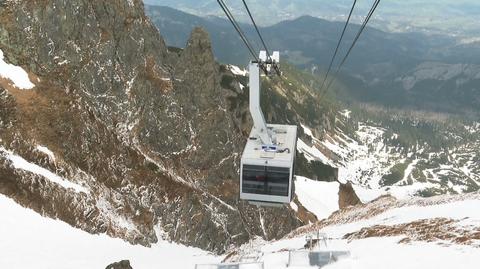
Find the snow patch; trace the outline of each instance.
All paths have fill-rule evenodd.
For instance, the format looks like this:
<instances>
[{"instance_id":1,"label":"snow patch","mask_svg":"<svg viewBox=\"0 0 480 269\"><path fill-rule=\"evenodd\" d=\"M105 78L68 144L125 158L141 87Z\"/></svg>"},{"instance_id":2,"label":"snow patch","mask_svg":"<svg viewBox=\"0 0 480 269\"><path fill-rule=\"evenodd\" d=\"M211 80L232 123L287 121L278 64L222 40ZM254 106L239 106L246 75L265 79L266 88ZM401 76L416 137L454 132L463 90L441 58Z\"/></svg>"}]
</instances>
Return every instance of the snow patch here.
<instances>
[{"instance_id":1,"label":"snow patch","mask_svg":"<svg viewBox=\"0 0 480 269\"><path fill-rule=\"evenodd\" d=\"M342 115L344 118L349 119L350 119L351 115L351 112L353 112L347 109L346 109L344 110L343 110L339 112L341 116Z\"/></svg>"},{"instance_id":2,"label":"snow patch","mask_svg":"<svg viewBox=\"0 0 480 269\"><path fill-rule=\"evenodd\" d=\"M297 142L297 150L302 153L303 153L305 157L308 161L312 161L316 160L321 162L332 166L335 167L331 160L327 157L314 146L309 146L304 142L300 139L298 139Z\"/></svg>"},{"instance_id":3,"label":"snow patch","mask_svg":"<svg viewBox=\"0 0 480 269\"><path fill-rule=\"evenodd\" d=\"M244 69L239 68L238 66L232 65L227 65L228 69L235 75L242 76L247 76L248 73L249 72Z\"/></svg>"},{"instance_id":4,"label":"snow patch","mask_svg":"<svg viewBox=\"0 0 480 269\"><path fill-rule=\"evenodd\" d=\"M302 124L301 123L301 127L303 128L305 134L308 136L312 137L313 140L315 138L310 128Z\"/></svg>"},{"instance_id":5,"label":"snow patch","mask_svg":"<svg viewBox=\"0 0 480 269\"><path fill-rule=\"evenodd\" d=\"M339 183L337 182L328 182L316 181L300 176L295 176L295 192L301 204L309 211L316 215L318 219L324 219L330 216L331 214L339 209L338 201Z\"/></svg>"},{"instance_id":6,"label":"snow patch","mask_svg":"<svg viewBox=\"0 0 480 269\"><path fill-rule=\"evenodd\" d=\"M6 63L4 60L4 55L2 50L0 48L0 77L11 80L13 82L14 86L20 89L31 89L36 86L30 81L30 80L26 71L23 69L21 67Z\"/></svg>"},{"instance_id":7,"label":"snow patch","mask_svg":"<svg viewBox=\"0 0 480 269\"><path fill-rule=\"evenodd\" d=\"M413 170L418 163L419 161L419 159L415 159L417 160L413 160L407 167L404 172L404 176L402 180L399 182L407 182Z\"/></svg>"},{"instance_id":8,"label":"snow patch","mask_svg":"<svg viewBox=\"0 0 480 269\"><path fill-rule=\"evenodd\" d=\"M383 195L387 194L388 193L382 190L364 188L364 187L355 184L351 184L357 196L360 200L363 203L367 203L372 201Z\"/></svg>"},{"instance_id":9,"label":"snow patch","mask_svg":"<svg viewBox=\"0 0 480 269\"><path fill-rule=\"evenodd\" d=\"M298 205L293 201L291 202L290 203L290 207L296 212L298 212Z\"/></svg>"},{"instance_id":10,"label":"snow patch","mask_svg":"<svg viewBox=\"0 0 480 269\"><path fill-rule=\"evenodd\" d=\"M110 217L110 219L117 227L125 229L129 231L136 230L136 227L134 223L130 220L121 215L116 213L116 209L114 207L105 197L101 196L97 201L96 204L97 208L105 215Z\"/></svg>"},{"instance_id":11,"label":"snow patch","mask_svg":"<svg viewBox=\"0 0 480 269\"><path fill-rule=\"evenodd\" d=\"M38 145L36 146L36 150L37 150L47 155L48 157L49 155L50 161L51 159L54 163L55 161L55 156L53 152L46 147L45 146Z\"/></svg>"},{"instance_id":12,"label":"snow patch","mask_svg":"<svg viewBox=\"0 0 480 269\"><path fill-rule=\"evenodd\" d=\"M128 96L130 96L130 95L133 85L134 82L137 77L137 75L133 76L128 82L127 80L127 86L125 91Z\"/></svg>"},{"instance_id":13,"label":"snow patch","mask_svg":"<svg viewBox=\"0 0 480 269\"><path fill-rule=\"evenodd\" d=\"M13 153L13 152L9 151L2 147L0 147L0 153L5 153L4 157L12 162L13 168L23 170L28 172L42 176L50 181L59 185L67 189L72 189L79 194L80 192L87 193L89 192L88 189L80 185L67 180L46 169L35 164L29 162L20 156Z\"/></svg>"}]
</instances>

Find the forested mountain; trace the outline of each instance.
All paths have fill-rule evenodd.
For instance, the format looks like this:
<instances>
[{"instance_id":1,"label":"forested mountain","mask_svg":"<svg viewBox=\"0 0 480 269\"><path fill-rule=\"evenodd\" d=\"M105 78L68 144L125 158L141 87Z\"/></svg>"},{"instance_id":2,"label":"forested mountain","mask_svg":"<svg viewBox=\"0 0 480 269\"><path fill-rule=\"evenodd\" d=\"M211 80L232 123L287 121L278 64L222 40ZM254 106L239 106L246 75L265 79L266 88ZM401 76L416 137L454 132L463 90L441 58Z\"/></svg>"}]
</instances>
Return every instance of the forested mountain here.
<instances>
[{"instance_id":1,"label":"forested mountain","mask_svg":"<svg viewBox=\"0 0 480 269\"><path fill-rule=\"evenodd\" d=\"M340 74L341 82L336 84L336 95L346 101L358 101L399 108L428 110L477 116L480 105L480 42L461 42L456 38L446 35L418 33L390 33L371 28L367 28ZM343 26L342 22L332 22L308 16L304 16L294 20L286 21L260 29L270 46L279 49L284 59L302 69L313 70L320 76L325 72ZM185 33L196 26L205 27L211 34L214 53L218 60L225 63L234 63L245 67L250 56L228 21L214 17L201 18L166 7L146 6L147 13L164 34L167 44L181 47L187 37ZM343 55L359 26L351 25L347 33L339 55ZM242 25L251 40L257 40L253 27L249 25Z\"/></svg>"}]
</instances>

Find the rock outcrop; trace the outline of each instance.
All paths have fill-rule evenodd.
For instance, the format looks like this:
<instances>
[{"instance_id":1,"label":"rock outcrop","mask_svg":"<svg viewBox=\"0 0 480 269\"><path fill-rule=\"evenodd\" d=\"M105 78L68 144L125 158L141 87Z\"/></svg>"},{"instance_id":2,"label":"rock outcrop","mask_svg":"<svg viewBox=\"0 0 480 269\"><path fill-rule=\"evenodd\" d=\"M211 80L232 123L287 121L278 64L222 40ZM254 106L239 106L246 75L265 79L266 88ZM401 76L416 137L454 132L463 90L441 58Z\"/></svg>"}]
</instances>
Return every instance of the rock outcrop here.
<instances>
[{"instance_id":1,"label":"rock outcrop","mask_svg":"<svg viewBox=\"0 0 480 269\"><path fill-rule=\"evenodd\" d=\"M133 269L130 264L130 261L126 260L121 260L123 261L116 262L111 264L106 267L106 269Z\"/></svg>"},{"instance_id":2,"label":"rock outcrop","mask_svg":"<svg viewBox=\"0 0 480 269\"><path fill-rule=\"evenodd\" d=\"M342 209L352 206L357 206L355 205L363 204L362 203L355 192L355 191L352 186L351 182L344 183L346 184L340 183L339 192L339 208Z\"/></svg>"},{"instance_id":3,"label":"rock outcrop","mask_svg":"<svg viewBox=\"0 0 480 269\"><path fill-rule=\"evenodd\" d=\"M31 208L43 215L59 219L91 233L105 233L137 244L150 245L161 238L222 253L230 244L241 244L256 236L272 239L280 237L303 223L291 209L258 209L238 200L238 165L244 141L251 125L246 107L246 94L233 80L229 71L215 62L207 32L195 28L185 50L169 50L158 32L145 15L142 1L107 0L93 1L83 0L69 1L49 0L45 1L5 1L0 6L0 46L8 62L25 68L35 86L32 90L19 90L6 80L0 80L0 146L6 150L0 152L0 193L10 197L23 206ZM63 187L43 176L15 167L7 151L52 172L63 179L83 187L87 191L79 192ZM54 158L38 150L38 146L49 148Z\"/></svg>"}]
</instances>

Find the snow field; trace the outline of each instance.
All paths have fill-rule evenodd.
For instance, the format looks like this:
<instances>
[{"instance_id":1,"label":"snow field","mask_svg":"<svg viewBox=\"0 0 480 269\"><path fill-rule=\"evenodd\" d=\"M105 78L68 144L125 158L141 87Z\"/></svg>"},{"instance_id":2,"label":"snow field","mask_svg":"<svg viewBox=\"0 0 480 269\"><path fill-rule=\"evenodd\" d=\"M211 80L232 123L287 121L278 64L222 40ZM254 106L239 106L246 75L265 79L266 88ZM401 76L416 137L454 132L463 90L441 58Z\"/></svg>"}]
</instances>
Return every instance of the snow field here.
<instances>
[{"instance_id":1,"label":"snow field","mask_svg":"<svg viewBox=\"0 0 480 269\"><path fill-rule=\"evenodd\" d=\"M162 241L149 248L141 246L134 246L120 239L111 238L106 235L93 235L78 229L76 229L61 221L43 217L32 210L24 208L5 196L0 195L0 210L1 214L0 229L0 268L26 269L30 268L49 269L68 269L105 268L108 264L121 260L128 259L134 269L152 269L156 268L183 269L193 269L196 263L206 264L219 262L222 257L216 257L202 250Z\"/></svg>"}]
</instances>

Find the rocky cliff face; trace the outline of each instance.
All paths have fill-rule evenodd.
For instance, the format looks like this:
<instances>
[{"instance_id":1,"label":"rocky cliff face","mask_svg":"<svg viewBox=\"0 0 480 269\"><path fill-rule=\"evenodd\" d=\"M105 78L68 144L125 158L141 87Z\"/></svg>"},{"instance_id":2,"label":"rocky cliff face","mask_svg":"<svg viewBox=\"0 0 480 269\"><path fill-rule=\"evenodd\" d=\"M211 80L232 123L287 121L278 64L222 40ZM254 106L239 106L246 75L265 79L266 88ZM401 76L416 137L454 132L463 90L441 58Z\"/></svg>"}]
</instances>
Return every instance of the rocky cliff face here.
<instances>
[{"instance_id":1,"label":"rocky cliff face","mask_svg":"<svg viewBox=\"0 0 480 269\"><path fill-rule=\"evenodd\" d=\"M94 1L84 0L68 1L50 0L46 1L5 1L0 4L0 49L4 52L6 61L24 68L35 86L32 90L20 90L5 78L0 81L0 193L44 215L60 219L92 233L105 233L136 243L147 245L157 241L158 237L219 252L224 251L230 244L240 244L257 235L270 239L279 237L303 223L293 210L277 209L258 209L238 200L238 162L250 122L246 108L244 91L235 84L229 71L215 63L207 33L200 29L194 30L184 51L169 51L156 29L145 16L141 1L106 0ZM78 189L69 188L15 162L19 158L32 166L49 171L61 180L82 187Z\"/></svg>"}]
</instances>

